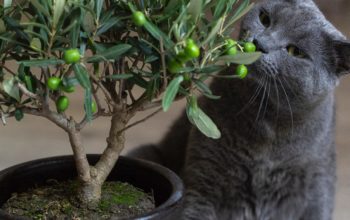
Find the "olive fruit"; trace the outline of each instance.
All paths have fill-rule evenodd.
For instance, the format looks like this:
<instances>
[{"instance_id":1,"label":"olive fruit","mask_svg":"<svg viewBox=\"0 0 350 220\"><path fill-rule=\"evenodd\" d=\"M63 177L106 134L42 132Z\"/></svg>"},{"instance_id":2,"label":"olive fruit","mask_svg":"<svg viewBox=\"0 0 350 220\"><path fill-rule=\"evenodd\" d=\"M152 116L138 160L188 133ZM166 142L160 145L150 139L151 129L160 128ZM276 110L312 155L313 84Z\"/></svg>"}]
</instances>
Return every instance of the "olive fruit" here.
<instances>
[{"instance_id":1,"label":"olive fruit","mask_svg":"<svg viewBox=\"0 0 350 220\"><path fill-rule=\"evenodd\" d=\"M225 44L226 51L224 52L228 55L236 55L238 51L236 44L237 46L237 42L231 39L229 39L225 41L226 45Z\"/></svg>"},{"instance_id":2,"label":"olive fruit","mask_svg":"<svg viewBox=\"0 0 350 220\"><path fill-rule=\"evenodd\" d=\"M60 113L63 112L68 109L69 105L69 100L67 96L61 96L57 99L56 104L57 111Z\"/></svg>"},{"instance_id":3,"label":"olive fruit","mask_svg":"<svg viewBox=\"0 0 350 220\"><path fill-rule=\"evenodd\" d=\"M182 68L183 68L183 64L177 60L176 59L172 59L168 64L168 68L169 72L173 74L178 73L179 73Z\"/></svg>"},{"instance_id":4,"label":"olive fruit","mask_svg":"<svg viewBox=\"0 0 350 220\"><path fill-rule=\"evenodd\" d=\"M47 81L47 85L50 90L54 90L54 91L59 89L61 83L61 79L57 77L53 76L54 77L50 77Z\"/></svg>"},{"instance_id":5,"label":"olive fruit","mask_svg":"<svg viewBox=\"0 0 350 220\"><path fill-rule=\"evenodd\" d=\"M93 103L91 105L92 113L96 113L98 111L97 106L95 102L91 102Z\"/></svg>"},{"instance_id":6,"label":"olive fruit","mask_svg":"<svg viewBox=\"0 0 350 220\"><path fill-rule=\"evenodd\" d=\"M192 39L188 39L186 42L186 47L184 48L184 52L186 56L192 59L194 58L198 58L200 55L200 49L195 43Z\"/></svg>"},{"instance_id":7,"label":"olive fruit","mask_svg":"<svg viewBox=\"0 0 350 220\"><path fill-rule=\"evenodd\" d=\"M238 65L236 69L236 75L240 78L242 79L246 77L248 73L248 68L243 64L239 65Z\"/></svg>"},{"instance_id":8,"label":"olive fruit","mask_svg":"<svg viewBox=\"0 0 350 220\"><path fill-rule=\"evenodd\" d=\"M61 85L61 89L65 92L67 93L71 93L75 92L75 86L70 85L72 86L65 86Z\"/></svg>"},{"instance_id":9,"label":"olive fruit","mask_svg":"<svg viewBox=\"0 0 350 220\"><path fill-rule=\"evenodd\" d=\"M63 59L64 60L66 64L72 64L76 63L80 61L80 54L79 50L75 48L76 49L69 49L65 51L64 50Z\"/></svg>"},{"instance_id":10,"label":"olive fruit","mask_svg":"<svg viewBox=\"0 0 350 220\"><path fill-rule=\"evenodd\" d=\"M132 19L135 25L139 26L143 26L146 22L146 18L143 12L139 11L135 11L132 15Z\"/></svg>"},{"instance_id":11,"label":"olive fruit","mask_svg":"<svg viewBox=\"0 0 350 220\"><path fill-rule=\"evenodd\" d=\"M254 52L256 51L256 47L254 43L250 42L246 42L245 44L244 42L243 48L244 46L244 51L248 53Z\"/></svg>"}]
</instances>

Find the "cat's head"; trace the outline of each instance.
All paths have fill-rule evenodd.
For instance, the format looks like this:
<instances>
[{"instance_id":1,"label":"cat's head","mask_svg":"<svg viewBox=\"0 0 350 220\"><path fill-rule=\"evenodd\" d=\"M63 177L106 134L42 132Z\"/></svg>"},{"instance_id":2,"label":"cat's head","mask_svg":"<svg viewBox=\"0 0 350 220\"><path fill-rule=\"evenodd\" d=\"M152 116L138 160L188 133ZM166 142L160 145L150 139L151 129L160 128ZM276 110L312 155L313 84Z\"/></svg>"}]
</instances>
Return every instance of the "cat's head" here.
<instances>
[{"instance_id":1,"label":"cat's head","mask_svg":"<svg viewBox=\"0 0 350 220\"><path fill-rule=\"evenodd\" d=\"M266 75L270 76L269 80L275 82L281 93L288 93L293 105L299 104L303 105L307 103L311 104L333 91L337 84L340 77L350 71L350 43L346 41L344 36L332 25L325 18L312 0L266 0L257 4L247 15L242 23L242 36L247 35L249 40L254 41L258 48L263 54L260 60L251 66L255 73L251 76L255 81Z\"/></svg>"}]
</instances>

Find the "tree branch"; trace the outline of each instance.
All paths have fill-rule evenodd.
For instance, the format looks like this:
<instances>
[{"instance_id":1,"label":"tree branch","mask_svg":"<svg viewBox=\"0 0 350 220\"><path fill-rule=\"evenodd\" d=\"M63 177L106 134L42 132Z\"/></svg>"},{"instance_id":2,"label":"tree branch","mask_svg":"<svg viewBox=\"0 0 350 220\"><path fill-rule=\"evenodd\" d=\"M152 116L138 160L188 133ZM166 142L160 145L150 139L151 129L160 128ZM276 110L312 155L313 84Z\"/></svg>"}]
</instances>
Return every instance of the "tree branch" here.
<instances>
[{"instance_id":1,"label":"tree branch","mask_svg":"<svg viewBox=\"0 0 350 220\"><path fill-rule=\"evenodd\" d=\"M165 55L163 40L164 39L160 39L160 53L162 65L163 78L163 82L162 89L161 88L160 94L164 92L166 89L168 85L167 72L166 68Z\"/></svg>"},{"instance_id":2,"label":"tree branch","mask_svg":"<svg viewBox=\"0 0 350 220\"><path fill-rule=\"evenodd\" d=\"M71 118L69 121L69 128L67 132L69 136L69 138L73 152L76 166L79 180L86 183L90 181L91 180L90 167L89 163L87 159L86 153L83 146L82 139L80 132L76 130L76 126L74 120Z\"/></svg>"},{"instance_id":3,"label":"tree branch","mask_svg":"<svg viewBox=\"0 0 350 220\"><path fill-rule=\"evenodd\" d=\"M154 112L144 118L129 125L120 131L117 132L119 133L124 132L133 127L137 125L146 121L151 118L157 114L162 111L162 108L157 109L155 112Z\"/></svg>"},{"instance_id":4,"label":"tree branch","mask_svg":"<svg viewBox=\"0 0 350 220\"><path fill-rule=\"evenodd\" d=\"M33 99L39 99L39 96L31 92L21 83L17 83L17 85L20 90L21 92L22 90L22 93L29 97Z\"/></svg>"},{"instance_id":5,"label":"tree branch","mask_svg":"<svg viewBox=\"0 0 350 220\"><path fill-rule=\"evenodd\" d=\"M123 130L130 119L130 117L124 109L118 109L114 108L114 114L111 120L111 126L109 135L107 139L107 147L100 157L100 159L94 167L96 171L97 176L95 177L97 181L101 183L105 181L108 175L113 168L121 152L124 148L125 144L125 132L118 132Z\"/></svg>"}]
</instances>

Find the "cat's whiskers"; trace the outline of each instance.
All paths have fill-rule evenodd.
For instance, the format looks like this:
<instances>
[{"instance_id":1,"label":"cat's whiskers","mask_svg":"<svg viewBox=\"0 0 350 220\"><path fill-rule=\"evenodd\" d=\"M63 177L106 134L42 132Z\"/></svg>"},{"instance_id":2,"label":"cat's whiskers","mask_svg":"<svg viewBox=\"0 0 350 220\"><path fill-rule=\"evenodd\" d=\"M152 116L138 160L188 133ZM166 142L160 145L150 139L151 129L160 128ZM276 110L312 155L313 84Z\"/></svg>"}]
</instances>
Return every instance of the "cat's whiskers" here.
<instances>
[{"instance_id":1,"label":"cat's whiskers","mask_svg":"<svg viewBox=\"0 0 350 220\"><path fill-rule=\"evenodd\" d=\"M283 83L279 77L280 76L276 75L276 78L280 84L282 88L284 94L286 98L287 103L289 108L291 120L291 136L293 136L294 132L294 120L293 111L290 103L289 98Z\"/></svg>"},{"instance_id":2,"label":"cat's whiskers","mask_svg":"<svg viewBox=\"0 0 350 220\"><path fill-rule=\"evenodd\" d=\"M277 76L275 75L276 76L272 77L274 83L275 91L277 99L276 114L275 123L277 129L278 124L279 110L280 105L280 101L279 98L280 100L279 90L276 79Z\"/></svg>"},{"instance_id":3,"label":"cat's whiskers","mask_svg":"<svg viewBox=\"0 0 350 220\"><path fill-rule=\"evenodd\" d=\"M264 91L262 97L260 101L259 107L256 118L254 124L259 124L257 123L259 120L258 121L263 105L266 95L267 89L268 79L267 81L268 77L268 76L269 75L265 74L267 77L265 79L264 86L263 84Z\"/></svg>"},{"instance_id":4,"label":"cat's whiskers","mask_svg":"<svg viewBox=\"0 0 350 220\"><path fill-rule=\"evenodd\" d=\"M242 113L253 104L256 99L259 95L261 90L263 89L264 83L266 76L267 75L262 75L258 80L258 81L257 85L258 84L257 88L253 94L250 99L242 108L242 109L235 115L238 116Z\"/></svg>"},{"instance_id":5,"label":"cat's whiskers","mask_svg":"<svg viewBox=\"0 0 350 220\"><path fill-rule=\"evenodd\" d=\"M297 95L293 87L294 86L291 86L289 81L287 80L285 76L281 75L280 79L284 81L285 85L287 86L289 90L287 91L289 91L294 95L292 96L297 97Z\"/></svg>"},{"instance_id":6,"label":"cat's whiskers","mask_svg":"<svg viewBox=\"0 0 350 220\"><path fill-rule=\"evenodd\" d=\"M261 120L264 120L266 113L270 97L271 89L271 78L273 77L268 75L268 79L267 83L268 87L267 100L266 98L264 109Z\"/></svg>"}]
</instances>

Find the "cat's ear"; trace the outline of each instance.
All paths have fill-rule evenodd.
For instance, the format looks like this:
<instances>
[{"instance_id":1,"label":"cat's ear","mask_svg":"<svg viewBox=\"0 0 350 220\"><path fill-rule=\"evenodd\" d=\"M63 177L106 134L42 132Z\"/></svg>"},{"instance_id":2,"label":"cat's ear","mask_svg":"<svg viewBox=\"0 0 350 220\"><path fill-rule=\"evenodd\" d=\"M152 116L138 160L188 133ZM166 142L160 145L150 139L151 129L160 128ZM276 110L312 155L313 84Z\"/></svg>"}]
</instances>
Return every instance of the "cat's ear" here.
<instances>
[{"instance_id":1,"label":"cat's ear","mask_svg":"<svg viewBox=\"0 0 350 220\"><path fill-rule=\"evenodd\" d=\"M332 41L331 45L333 50L333 65L335 65L337 75L341 76L350 73L350 42L348 41L338 40L334 40L336 41Z\"/></svg>"}]
</instances>

